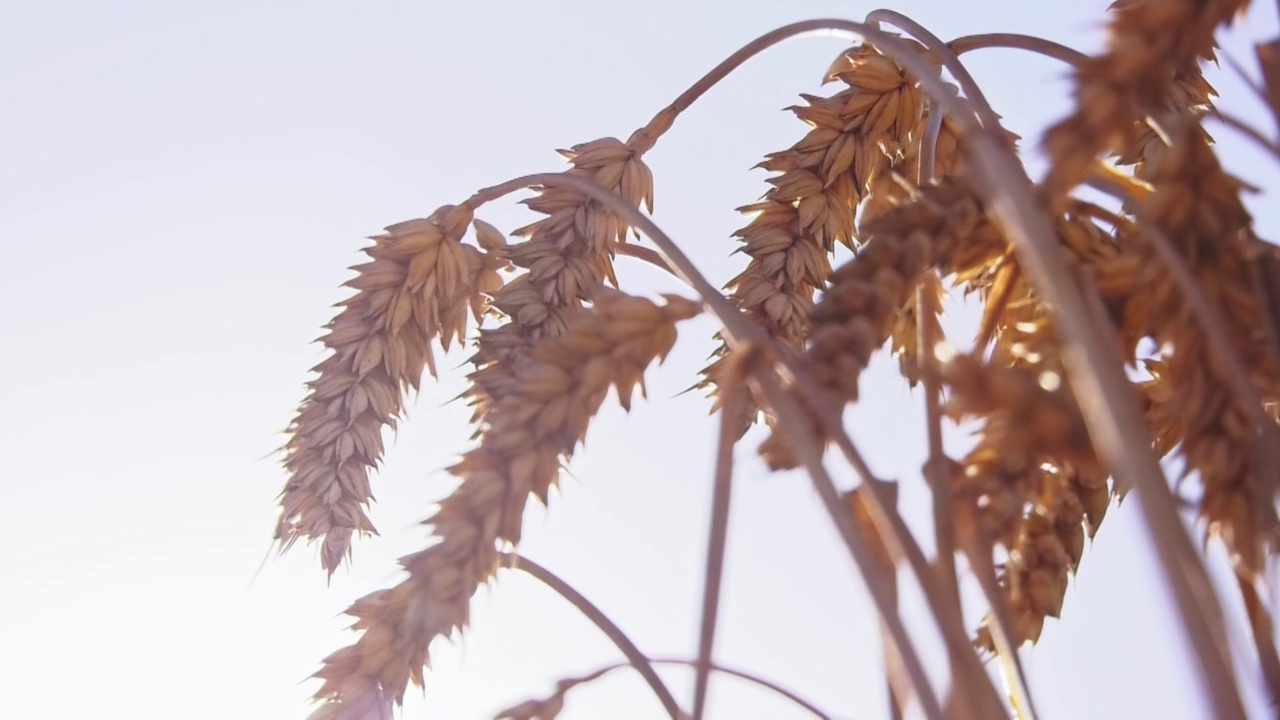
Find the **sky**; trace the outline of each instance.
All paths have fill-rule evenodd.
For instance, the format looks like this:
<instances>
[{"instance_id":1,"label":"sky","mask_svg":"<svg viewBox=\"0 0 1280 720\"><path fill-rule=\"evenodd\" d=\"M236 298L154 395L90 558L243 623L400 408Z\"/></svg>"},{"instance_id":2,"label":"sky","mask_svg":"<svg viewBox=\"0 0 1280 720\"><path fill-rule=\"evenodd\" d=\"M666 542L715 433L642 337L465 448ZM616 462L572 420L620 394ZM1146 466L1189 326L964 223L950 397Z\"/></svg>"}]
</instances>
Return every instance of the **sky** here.
<instances>
[{"instance_id":1,"label":"sky","mask_svg":"<svg viewBox=\"0 0 1280 720\"><path fill-rule=\"evenodd\" d=\"M8 717L305 718L320 659L354 639L341 612L356 598L397 581L395 558L425 546L430 507L453 487L445 468L469 446L468 410L458 402L467 352L453 352L411 406L374 481L376 538L356 543L353 564L326 580L313 547L272 553L276 496L286 480L275 451L323 348L314 343L369 235L513 176L562 168L554 149L610 135L624 138L728 53L775 26L820 16L858 19L871 8L836 2L575 2L184 3L11 2L0 8L0 352L0 443L4 522L0 524L0 714ZM530 509L521 551L566 579L602 608L651 656L694 656L716 428L704 397L686 390L714 346L710 319L684 323L676 351L648 376L649 397L627 414L607 403L548 508ZM717 660L774 679L842 719L886 717L880 642L868 597L804 475L769 473L755 458L756 433L739 445ZM1042 718L1202 717L1194 674L1131 500L1110 512L1072 584L1062 616L1024 656ZM820 76L846 41L806 37L749 62L690 110L647 157L656 177L656 220L718 284L742 266L730 234L744 222L733 210L763 193L765 173L748 167L801 138L804 125L780 109L819 89ZM475 597L470 631L435 645L426 691L410 690L403 718L482 718L618 658L608 640L548 588L507 571ZM882 356L867 374L863 403L848 413L850 431L880 475L900 479L906 519L928 539L927 497L918 475L925 440L921 404ZM1100 46L1104 2L903 1L893 5L945 38L991 30L1033 33L1089 51ZM996 109L1022 137L1035 174L1037 133L1067 110L1070 85L1062 65L1006 50L965 57ZM621 672L573 692L563 718L660 718L661 708L636 676ZM708 718L792 718L802 714L773 696L731 680L714 680ZM1229 168L1261 187L1280 187L1275 166L1222 128L1215 128ZM1251 69L1249 43L1276 36L1273 6L1261 2L1248 22L1226 40L1226 51ZM687 290L632 261L618 260L624 288L637 293ZM1223 105L1270 128L1231 72L1212 71ZM508 232L530 219L517 205L488 206L480 216ZM1264 193L1248 199L1264 236L1280 237L1280 222ZM960 339L973 331L973 305L956 304L948 326ZM903 613L927 646L929 622L909 593ZM693 690L690 672L662 671L687 708ZM1250 708L1261 713L1258 687L1247 678ZM935 646L930 670L943 677Z\"/></svg>"}]
</instances>

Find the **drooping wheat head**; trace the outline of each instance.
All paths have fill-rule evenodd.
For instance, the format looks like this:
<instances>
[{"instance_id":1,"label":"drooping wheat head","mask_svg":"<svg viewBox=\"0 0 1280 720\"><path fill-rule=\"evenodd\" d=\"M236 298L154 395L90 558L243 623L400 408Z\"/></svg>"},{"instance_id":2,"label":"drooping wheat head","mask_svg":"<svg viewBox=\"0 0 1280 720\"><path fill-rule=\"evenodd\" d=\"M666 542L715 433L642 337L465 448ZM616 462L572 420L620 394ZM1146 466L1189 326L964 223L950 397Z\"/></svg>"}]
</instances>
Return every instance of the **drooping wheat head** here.
<instances>
[{"instance_id":1,"label":"drooping wheat head","mask_svg":"<svg viewBox=\"0 0 1280 720\"><path fill-rule=\"evenodd\" d=\"M283 462L290 475L281 497L281 513L275 536L286 549L300 538L322 541L321 563L331 574L349 552L352 534L375 532L363 509L372 498L368 473L380 460L383 450L382 429L394 425L402 410L401 393L419 385L424 368L436 374L431 342L438 340L444 349L466 336L468 311L477 322L487 310L485 295L501 285L497 270L506 264L504 241L489 225L475 221L481 249L461 242L473 214L467 207L444 206L427 218L392 225L364 251L372 261L355 267L358 276L347 282L357 293L343 303L344 310L328 325L328 334L321 340L333 353L314 369L318 373L290 428Z\"/></svg>"},{"instance_id":2,"label":"drooping wheat head","mask_svg":"<svg viewBox=\"0 0 1280 720\"><path fill-rule=\"evenodd\" d=\"M697 303L667 295L663 305L615 291L599 290L590 306L564 313L565 327L560 334L534 340L514 372L516 382L489 399L478 445L449 470L461 482L429 521L439 542L400 561L409 576L393 588L377 591L357 601L347 612L357 619L352 628L362 633L357 642L329 656L317 676L325 682L315 696L322 703L312 720L353 720L376 717L363 709L401 702L409 680L421 686L431 642L467 625L471 595L498 569L499 545L519 542L525 505L531 493L544 502L558 475L561 459L572 454L611 387L627 409L635 387L642 388L645 367L664 358L676 339L675 324L698 313Z\"/></svg>"}]
</instances>

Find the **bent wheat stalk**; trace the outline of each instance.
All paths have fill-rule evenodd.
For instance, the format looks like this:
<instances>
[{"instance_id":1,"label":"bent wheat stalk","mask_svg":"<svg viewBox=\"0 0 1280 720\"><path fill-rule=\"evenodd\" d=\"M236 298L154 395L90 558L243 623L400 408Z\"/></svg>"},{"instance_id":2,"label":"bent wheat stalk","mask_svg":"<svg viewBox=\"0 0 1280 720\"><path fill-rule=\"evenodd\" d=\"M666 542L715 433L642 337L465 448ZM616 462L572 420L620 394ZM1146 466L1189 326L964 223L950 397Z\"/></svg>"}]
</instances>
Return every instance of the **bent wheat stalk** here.
<instances>
[{"instance_id":1,"label":"bent wheat stalk","mask_svg":"<svg viewBox=\"0 0 1280 720\"><path fill-rule=\"evenodd\" d=\"M503 553L499 555L504 566L525 572L554 590L572 604L608 636L628 660L627 666L634 667L646 681L673 720L681 720L685 715L669 690L653 668L653 662L646 657L635 644L607 615L569 584L544 567L527 558L515 553ZM505 715L512 715L511 711L505 711Z\"/></svg>"},{"instance_id":2,"label":"bent wheat stalk","mask_svg":"<svg viewBox=\"0 0 1280 720\"><path fill-rule=\"evenodd\" d=\"M559 681L555 693L547 698L526 701L499 713L494 720L537 720L549 716L554 717L564 702L564 696L570 690L583 684L591 682L617 670L634 667L629 663L618 663L605 666L585 675ZM712 662L709 666L710 671L742 680L777 694L821 720L834 720L833 716L791 691L775 683L750 672L717 664ZM696 661L668 658L651 658L647 661L653 665L672 665L695 667Z\"/></svg>"}]
</instances>

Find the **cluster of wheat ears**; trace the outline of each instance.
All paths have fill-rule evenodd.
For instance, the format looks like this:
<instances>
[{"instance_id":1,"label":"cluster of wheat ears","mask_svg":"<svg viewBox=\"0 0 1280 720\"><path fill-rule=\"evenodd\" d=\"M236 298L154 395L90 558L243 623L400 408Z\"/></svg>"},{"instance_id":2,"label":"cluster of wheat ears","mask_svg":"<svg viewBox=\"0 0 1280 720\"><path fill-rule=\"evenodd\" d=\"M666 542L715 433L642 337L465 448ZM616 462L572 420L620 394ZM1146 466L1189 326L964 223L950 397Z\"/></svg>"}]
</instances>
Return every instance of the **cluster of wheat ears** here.
<instances>
[{"instance_id":1,"label":"cluster of wheat ears","mask_svg":"<svg viewBox=\"0 0 1280 720\"><path fill-rule=\"evenodd\" d=\"M474 410L475 444L449 470L460 482L429 519L435 535L427 549L402 558L404 580L360 599L348 610L360 638L324 659L313 720L388 719L411 681L421 685L432 642L467 626L471 596L502 567L519 568L552 585L608 633L674 717L702 717L712 656L734 445L754 422L769 426L760 453L773 468L805 468L880 612L895 710L911 705L925 718L1035 716L1016 650L1058 613L1085 546L1114 498L1133 491L1199 668L1203 693L1218 718L1242 717L1238 639L1228 635L1219 598L1180 509L1194 502L1202 531L1226 547L1251 626L1255 678L1280 702L1280 669L1267 602L1266 566L1280 525L1275 503L1280 466L1280 251L1255 235L1240 196L1245 185L1224 172L1202 123L1208 118L1235 129L1278 160L1280 148L1261 131L1215 110L1200 66L1214 57L1216 31L1246 10L1243 0L1121 0L1111 10L1106 49L1095 57L1031 36L992 33L944 42L907 17L880 9L861 22L816 19L779 28L744 46L624 141L604 137L563 151L570 169L514 179L379 234L348 284L354 291L321 340L329 349L289 430L277 539L319 541L323 568L331 573L348 556L353 535L369 534L370 472L424 369L435 375L434 346L473 343L466 400ZM586 600L544 568L514 554L530 494L543 502L611 389L625 408L647 369L672 349L679 322L706 311L719 320L722 344L700 380L721 418L702 625L691 714L684 711L635 645ZM854 39L826 73L839 90L792 108L808 129L794 146L766 157L769 192L741 210L751 219L735 236L750 261L721 293L639 207L652 205L653 178L643 156L699 96L750 57L787 38L819 31ZM886 343L926 400L930 453L923 472L932 493L936 546L930 560L896 511L894 484L874 477L841 424L843 404L857 401L859 374ZM967 51L1000 46L1048 55L1074 67L1075 109L1043 137L1050 168L1040 183L1029 179L1008 133L959 59ZM892 597L898 572L919 585L949 655L951 682L944 692L931 684ZM650 299L620 291L613 266L619 255L654 264L690 286L691 296ZM949 350L938 315L948 285L982 299L979 335L968 353ZM523 189L540 220L506 235L475 216L486 204ZM990 611L979 629L962 621L956 566L959 554L982 587ZM1259 97L1280 120L1280 46L1258 45ZM511 720L553 719L571 689L610 667L498 714ZM979 422L978 441L962 458L944 453L942 422ZM1200 488L1193 501L1177 497L1159 463L1174 453ZM853 492L839 492L826 467L847 461L863 479ZM1001 658L1006 690L997 689L982 663L990 652ZM855 249L854 259L833 270L830 257L838 244ZM750 675L822 718L821 710L764 680Z\"/></svg>"}]
</instances>

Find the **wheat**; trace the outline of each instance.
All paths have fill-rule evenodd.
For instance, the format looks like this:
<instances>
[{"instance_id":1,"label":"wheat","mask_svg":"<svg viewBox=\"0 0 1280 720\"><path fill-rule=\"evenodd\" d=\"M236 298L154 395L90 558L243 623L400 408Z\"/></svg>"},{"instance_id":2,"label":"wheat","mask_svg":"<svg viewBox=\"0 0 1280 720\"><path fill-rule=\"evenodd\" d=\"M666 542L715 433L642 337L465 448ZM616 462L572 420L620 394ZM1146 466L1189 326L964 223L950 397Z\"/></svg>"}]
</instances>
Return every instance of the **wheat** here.
<instances>
[{"instance_id":1,"label":"wheat","mask_svg":"<svg viewBox=\"0 0 1280 720\"><path fill-rule=\"evenodd\" d=\"M1124 158L1132 158L1136 149L1151 146L1146 117L1160 116L1177 103L1180 92L1190 90L1188 96L1195 97L1204 92L1197 63L1214 58L1214 31L1248 6L1248 0L1121 0L1113 4L1107 53L1083 60L1077 67L1076 111L1045 134L1044 144L1053 161L1046 183L1055 192L1063 192L1083 179L1095 156L1104 149Z\"/></svg>"},{"instance_id":2,"label":"wheat","mask_svg":"<svg viewBox=\"0 0 1280 720\"><path fill-rule=\"evenodd\" d=\"M1163 455L1178 448L1205 488L1199 511L1232 554L1268 687L1280 699L1280 661L1258 589L1279 521L1274 503L1280 469L1280 253L1254 236L1238 182L1223 172L1199 123L1214 94L1198 65L1214 56L1213 32L1245 6L1244 0L1119 0L1106 52L1095 59L1021 35L1008 38L1076 65L1077 107L1044 139L1051 165L1044 187L1034 187L1014 154L1014 143L956 53L1001 43L997 34L947 44L898 12L873 11L865 23L811 20L767 33L716 67L625 142L608 137L564 151L567 172L514 179L378 237L324 343L332 350L291 428L279 537L286 547L298 538L323 538L322 561L330 573L348 552L352 534L370 532L368 471L382 456L382 426L397 422L404 393L435 367L431 343L447 348L489 313L501 324L478 330L466 398L473 408L477 443L449 470L460 482L430 519L436 544L400 560L408 575L398 586L362 597L349 610L360 638L324 661L314 720L387 720L411 681L421 686L432 642L467 626L471 596L513 557L530 495L544 502L611 387L625 409L646 368L672 348L676 323L697 313L695 303L672 296L662 305L619 292L612 261L634 227L654 240L662 252L627 250L667 268L694 288L723 327L722 343L700 379L724 414L693 708L699 720L705 705L733 444L767 406L771 433L759 451L775 469L803 464L869 586L885 629L894 697L915 697L924 716L939 720L944 710L896 611L896 569L910 568L940 626L953 664L948 713L997 716L999 700L969 646L959 609L953 552L964 550L993 611L978 630L977 646L1009 656L1015 710L1034 713L1015 650L1061 612L1069 580L1112 500L1111 470L1141 493L1144 518L1200 662L1206 692L1221 717L1242 713L1216 598L1143 433L1147 429L1116 353L1151 374L1139 387L1155 447ZM759 164L773 174L763 200L739 209L752 218L735 236L751 260L721 295L638 207L652 208L652 176L641 158L683 110L746 58L787 37L825 27L869 39L842 54L826 73L842 87L830 96L805 95L793 112L810 127L803 139ZM877 480L840 424L840 408L858 399L862 371L887 342L909 383L926 382L938 576L889 499L898 487ZM538 190L526 204L541 216L509 247L495 228L475 220L477 248L461 242L475 208L521 186ZM984 311L973 350L942 358L941 279L980 298ZM508 708L501 717L530 720L560 715L567 690L606 671L562 682L551 697ZM975 445L957 461L944 455L942 389L951 421L981 423ZM830 440L865 483L853 493L838 493L821 455ZM674 717L685 715L630 640L619 644ZM1074 199L1067 193L1085 179L1122 201L1118 212ZM855 258L833 272L830 259L838 244L855 249ZM879 31L881 22L903 29L913 41ZM583 611L612 636L607 619L593 609ZM1267 137L1236 121L1256 141L1275 151ZM1137 357L1146 340L1156 341L1155 356ZM759 398L732 393L744 381ZM942 65L963 92L941 80Z\"/></svg>"},{"instance_id":3,"label":"wheat","mask_svg":"<svg viewBox=\"0 0 1280 720\"><path fill-rule=\"evenodd\" d=\"M483 251L460 241L473 217L468 208L445 206L427 218L392 225L364 251L372 261L355 267L357 276L345 284L357 290L330 325L322 341L333 353L314 369L319 373L291 426L283 463L290 474L281 498L281 513L275 536L287 548L299 538L322 539L321 563L331 574L349 552L352 534L375 532L363 509L371 499L369 473L383 453L382 427L394 424L402 409L401 392L418 387L424 367L436 375L431 341L438 339L444 349L465 336L468 310L477 321L487 309L484 295L501 284L496 270L505 264L505 244L488 225L476 220Z\"/></svg>"},{"instance_id":4,"label":"wheat","mask_svg":"<svg viewBox=\"0 0 1280 720\"><path fill-rule=\"evenodd\" d=\"M535 341L514 371L517 383L490 400L478 446L448 470L462 481L429 521L439 541L427 549L400 559L409 576L392 589L378 591L357 601L347 612L358 619L352 628L362 632L359 641L329 656L316 676L325 681L315 697L324 703L313 718L352 720L374 717L361 709L401 701L409 679L421 686L431 641L466 626L470 597L498 568L498 543L518 543L526 501L531 493L544 502L558 475L561 458L571 455L612 386L625 408L649 363L665 358L676 338L675 323L698 313L697 304L669 295L663 305L613 291L601 291L592 306L566 313L563 333Z\"/></svg>"}]
</instances>

